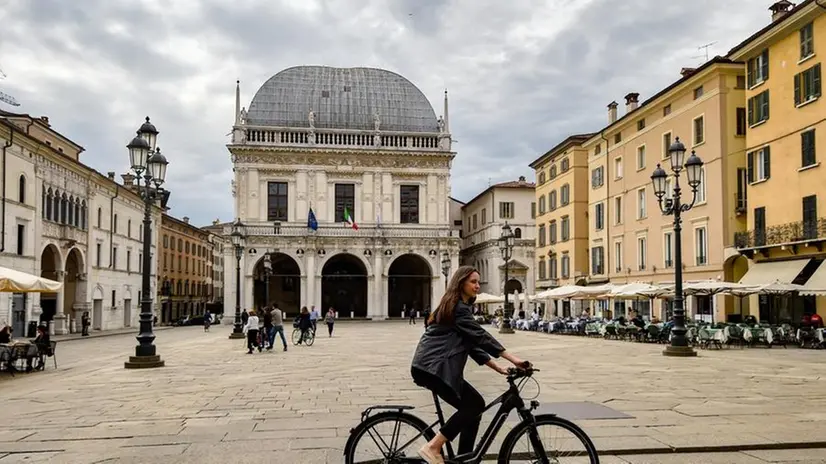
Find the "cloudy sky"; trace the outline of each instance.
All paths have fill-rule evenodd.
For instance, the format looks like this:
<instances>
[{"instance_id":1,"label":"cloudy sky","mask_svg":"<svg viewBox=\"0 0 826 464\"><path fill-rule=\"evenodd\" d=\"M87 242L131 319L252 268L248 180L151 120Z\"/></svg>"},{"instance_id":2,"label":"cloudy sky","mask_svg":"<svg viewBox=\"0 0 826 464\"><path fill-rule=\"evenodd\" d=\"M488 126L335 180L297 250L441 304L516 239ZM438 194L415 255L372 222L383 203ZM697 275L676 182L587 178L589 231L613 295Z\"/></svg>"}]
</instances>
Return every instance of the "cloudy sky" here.
<instances>
[{"instance_id":1,"label":"cloudy sky","mask_svg":"<svg viewBox=\"0 0 826 464\"><path fill-rule=\"evenodd\" d=\"M680 67L701 65L705 53L697 47L715 41L708 54L722 54L770 21L768 0L231 0L0 0L0 68L9 76L0 82L0 89L20 100L22 107L3 109L49 116L53 127L87 148L81 160L101 172L125 172L128 166L127 144L147 114L160 130L159 144L170 161L167 186L172 190L172 215L190 216L196 225L232 218L231 165L226 145L233 120L235 80L242 80L242 104L248 106L257 88L281 69L301 64L380 67L400 73L420 87L440 114L443 89L449 88L451 128L458 153L454 163L452 196L467 201L490 183L533 174L526 165L570 133L600 130L606 120L606 105L632 91L640 92L642 101L678 78Z\"/></svg>"}]
</instances>

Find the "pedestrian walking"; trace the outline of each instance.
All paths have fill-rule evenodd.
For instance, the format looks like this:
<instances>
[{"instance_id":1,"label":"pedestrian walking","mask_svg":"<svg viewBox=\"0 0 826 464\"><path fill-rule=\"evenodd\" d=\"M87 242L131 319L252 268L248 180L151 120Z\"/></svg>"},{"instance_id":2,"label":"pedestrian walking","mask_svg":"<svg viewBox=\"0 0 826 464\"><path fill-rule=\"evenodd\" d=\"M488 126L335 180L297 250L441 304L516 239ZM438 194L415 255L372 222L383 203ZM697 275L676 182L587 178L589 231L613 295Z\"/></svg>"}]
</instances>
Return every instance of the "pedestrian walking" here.
<instances>
[{"instance_id":1,"label":"pedestrian walking","mask_svg":"<svg viewBox=\"0 0 826 464\"><path fill-rule=\"evenodd\" d=\"M255 310L249 310L247 322L243 329L247 336L247 346L248 350L247 354L252 354L254 348L258 348L259 352L262 351L258 341L259 329L259 318L255 314Z\"/></svg>"},{"instance_id":2,"label":"pedestrian walking","mask_svg":"<svg viewBox=\"0 0 826 464\"><path fill-rule=\"evenodd\" d=\"M263 327L262 338L264 343L264 347L269 351L273 350L272 349L274 334L273 318L272 313L272 308L268 307L264 310L263 319Z\"/></svg>"},{"instance_id":3,"label":"pedestrian walking","mask_svg":"<svg viewBox=\"0 0 826 464\"><path fill-rule=\"evenodd\" d=\"M273 329L269 341L271 349L274 345L275 335L279 333L283 344L283 351L287 351L287 343L286 338L284 333L283 320L283 313L276 305L271 312Z\"/></svg>"},{"instance_id":4,"label":"pedestrian walking","mask_svg":"<svg viewBox=\"0 0 826 464\"><path fill-rule=\"evenodd\" d=\"M320 312L313 304L311 307L310 315L310 319L312 327L313 334L315 335L316 333L317 325L317 321L320 317Z\"/></svg>"},{"instance_id":5,"label":"pedestrian walking","mask_svg":"<svg viewBox=\"0 0 826 464\"><path fill-rule=\"evenodd\" d=\"M83 315L82 316L82 336L89 336L90 317L88 311L84 311Z\"/></svg>"},{"instance_id":6,"label":"pedestrian walking","mask_svg":"<svg viewBox=\"0 0 826 464\"><path fill-rule=\"evenodd\" d=\"M209 332L210 327L212 318L210 311L207 309L204 314L203 317L204 332Z\"/></svg>"},{"instance_id":7,"label":"pedestrian walking","mask_svg":"<svg viewBox=\"0 0 826 464\"><path fill-rule=\"evenodd\" d=\"M325 320L328 327L328 331L329 337L332 337L333 329L334 329L335 317L335 313L334 309L330 306L326 315Z\"/></svg>"},{"instance_id":8,"label":"pedestrian walking","mask_svg":"<svg viewBox=\"0 0 826 464\"><path fill-rule=\"evenodd\" d=\"M415 325L416 323L416 313L415 309L411 307L411 308L409 311L409 325Z\"/></svg>"}]
</instances>

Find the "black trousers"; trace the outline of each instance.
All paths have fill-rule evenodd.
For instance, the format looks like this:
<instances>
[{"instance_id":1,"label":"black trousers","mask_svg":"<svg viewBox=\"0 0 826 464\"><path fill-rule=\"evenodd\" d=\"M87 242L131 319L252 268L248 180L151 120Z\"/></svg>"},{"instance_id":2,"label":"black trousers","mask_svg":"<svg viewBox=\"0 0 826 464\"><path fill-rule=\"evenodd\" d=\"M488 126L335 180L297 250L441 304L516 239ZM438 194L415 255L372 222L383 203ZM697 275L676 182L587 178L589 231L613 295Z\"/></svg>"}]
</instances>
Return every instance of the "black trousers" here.
<instances>
[{"instance_id":1,"label":"black trousers","mask_svg":"<svg viewBox=\"0 0 826 464\"><path fill-rule=\"evenodd\" d=\"M335 323L329 322L327 324L328 328L328 332L329 336L331 336L333 332L334 324Z\"/></svg>"},{"instance_id":2,"label":"black trousers","mask_svg":"<svg viewBox=\"0 0 826 464\"><path fill-rule=\"evenodd\" d=\"M248 330L247 335L247 343L248 349L251 353L253 350L253 348L258 347L258 330Z\"/></svg>"},{"instance_id":3,"label":"black trousers","mask_svg":"<svg viewBox=\"0 0 826 464\"><path fill-rule=\"evenodd\" d=\"M484 399L474 387L466 381L463 382L459 396L439 378L413 368L412 373L416 383L432 391L441 399L456 409L455 413L448 419L440 431L449 441L453 441L457 436L461 434L457 454L463 454L473 451L481 420L481 415L484 411L485 405Z\"/></svg>"}]
</instances>

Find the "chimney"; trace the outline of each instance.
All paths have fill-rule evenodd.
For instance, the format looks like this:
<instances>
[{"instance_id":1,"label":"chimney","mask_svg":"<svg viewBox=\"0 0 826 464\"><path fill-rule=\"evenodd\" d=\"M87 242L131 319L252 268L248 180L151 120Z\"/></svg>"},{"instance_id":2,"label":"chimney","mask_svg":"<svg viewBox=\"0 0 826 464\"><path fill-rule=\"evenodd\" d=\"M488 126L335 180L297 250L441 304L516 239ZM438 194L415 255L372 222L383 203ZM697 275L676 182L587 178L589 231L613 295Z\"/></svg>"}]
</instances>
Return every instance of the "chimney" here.
<instances>
[{"instance_id":1,"label":"chimney","mask_svg":"<svg viewBox=\"0 0 826 464\"><path fill-rule=\"evenodd\" d=\"M186 216L185 216L181 219L187 224L189 224L190 218Z\"/></svg>"},{"instance_id":2,"label":"chimney","mask_svg":"<svg viewBox=\"0 0 826 464\"><path fill-rule=\"evenodd\" d=\"M217 219L213 220L212 225L215 226L219 224L220 222L220 220L216 218Z\"/></svg>"},{"instance_id":3,"label":"chimney","mask_svg":"<svg viewBox=\"0 0 826 464\"><path fill-rule=\"evenodd\" d=\"M526 182L526 177L524 176L519 176L519 182L523 182L522 183Z\"/></svg>"},{"instance_id":4,"label":"chimney","mask_svg":"<svg viewBox=\"0 0 826 464\"><path fill-rule=\"evenodd\" d=\"M616 101L612 101L608 106L608 114L609 124L616 122L617 118L617 112L618 104Z\"/></svg>"},{"instance_id":5,"label":"chimney","mask_svg":"<svg viewBox=\"0 0 826 464\"><path fill-rule=\"evenodd\" d=\"M126 173L121 175L123 181L123 185L131 189L134 185L133 182L135 178L135 176L129 173Z\"/></svg>"},{"instance_id":6,"label":"chimney","mask_svg":"<svg viewBox=\"0 0 826 464\"><path fill-rule=\"evenodd\" d=\"M111 171L109 172L107 172L107 176L110 180L114 181L115 179L115 172Z\"/></svg>"},{"instance_id":7,"label":"chimney","mask_svg":"<svg viewBox=\"0 0 826 464\"><path fill-rule=\"evenodd\" d=\"M47 116L42 116L41 115L40 120L48 126L50 126L49 119L49 117Z\"/></svg>"},{"instance_id":8,"label":"chimney","mask_svg":"<svg viewBox=\"0 0 826 464\"><path fill-rule=\"evenodd\" d=\"M786 16L795 5L795 4L789 1L785 0L780 0L769 7L769 9L772 13L772 22L776 22Z\"/></svg>"},{"instance_id":9,"label":"chimney","mask_svg":"<svg viewBox=\"0 0 826 464\"><path fill-rule=\"evenodd\" d=\"M638 107L638 101L639 93L635 93L631 92L625 96L626 102L626 114L630 113Z\"/></svg>"},{"instance_id":10,"label":"chimney","mask_svg":"<svg viewBox=\"0 0 826 464\"><path fill-rule=\"evenodd\" d=\"M687 67L683 67L680 72L681 76L685 78L693 74L696 70L696 68Z\"/></svg>"}]
</instances>

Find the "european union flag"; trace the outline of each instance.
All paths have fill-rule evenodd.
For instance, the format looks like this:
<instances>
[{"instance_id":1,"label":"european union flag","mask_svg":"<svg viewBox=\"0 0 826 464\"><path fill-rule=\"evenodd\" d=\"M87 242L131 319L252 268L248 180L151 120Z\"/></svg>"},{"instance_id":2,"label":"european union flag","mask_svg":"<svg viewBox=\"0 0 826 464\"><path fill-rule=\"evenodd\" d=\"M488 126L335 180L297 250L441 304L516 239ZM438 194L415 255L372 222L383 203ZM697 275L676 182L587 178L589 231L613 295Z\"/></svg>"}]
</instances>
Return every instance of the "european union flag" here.
<instances>
[{"instance_id":1,"label":"european union flag","mask_svg":"<svg viewBox=\"0 0 826 464\"><path fill-rule=\"evenodd\" d=\"M308 216L308 220L307 227L315 231L318 229L318 223L315 215L311 207L309 210Z\"/></svg>"}]
</instances>

